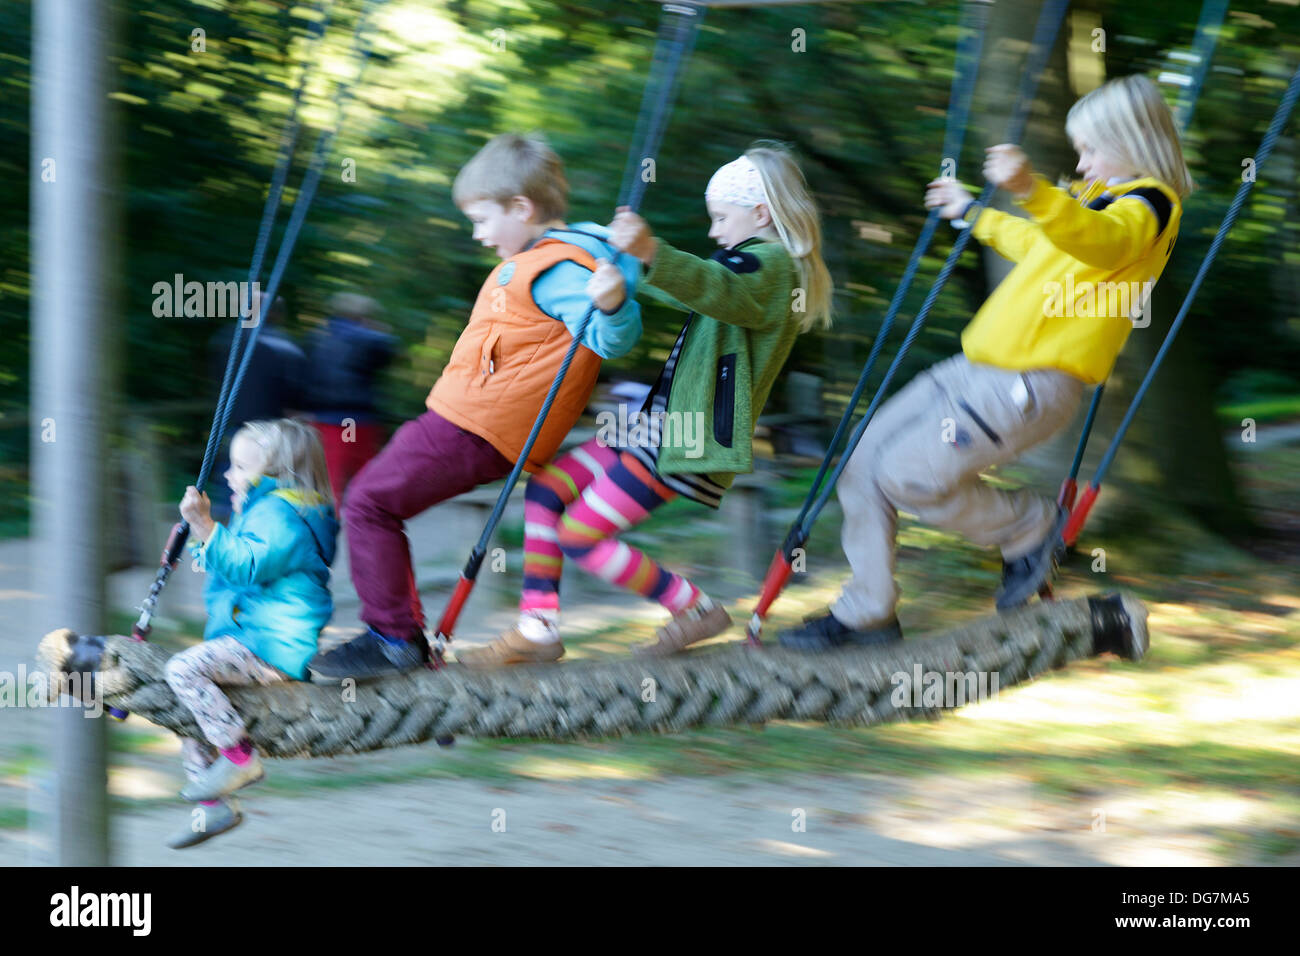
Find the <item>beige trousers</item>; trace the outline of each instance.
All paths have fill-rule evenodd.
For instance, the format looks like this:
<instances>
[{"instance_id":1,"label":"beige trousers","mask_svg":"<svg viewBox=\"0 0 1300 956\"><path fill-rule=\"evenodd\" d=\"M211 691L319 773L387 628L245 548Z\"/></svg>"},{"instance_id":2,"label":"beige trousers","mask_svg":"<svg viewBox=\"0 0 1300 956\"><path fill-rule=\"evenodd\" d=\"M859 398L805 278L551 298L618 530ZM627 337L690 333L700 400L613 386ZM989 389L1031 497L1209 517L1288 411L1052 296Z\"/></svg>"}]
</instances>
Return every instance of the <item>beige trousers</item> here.
<instances>
[{"instance_id":1,"label":"beige trousers","mask_svg":"<svg viewBox=\"0 0 1300 956\"><path fill-rule=\"evenodd\" d=\"M898 511L915 514L923 523L960 533L978 546L999 546L1005 559L1019 558L1033 550L1049 531L1056 514L1054 501L1028 491L1005 492L982 481L980 471L1014 459L1025 450L1048 438L1071 421L1085 385L1082 381L1057 370L1034 370L1021 373L973 363L960 353L926 370L879 408L841 477L837 490L844 513L841 544L854 574L830 609L837 619L849 626L862 629L892 619L899 596L893 573Z\"/></svg>"}]
</instances>

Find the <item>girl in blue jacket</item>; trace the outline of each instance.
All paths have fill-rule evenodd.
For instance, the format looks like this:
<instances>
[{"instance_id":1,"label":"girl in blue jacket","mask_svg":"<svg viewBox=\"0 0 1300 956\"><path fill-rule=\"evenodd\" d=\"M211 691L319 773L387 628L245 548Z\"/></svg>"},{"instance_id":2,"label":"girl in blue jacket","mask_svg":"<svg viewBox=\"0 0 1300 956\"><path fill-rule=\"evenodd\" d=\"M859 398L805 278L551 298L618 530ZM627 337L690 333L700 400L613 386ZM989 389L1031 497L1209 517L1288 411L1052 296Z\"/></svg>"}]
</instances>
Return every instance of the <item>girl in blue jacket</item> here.
<instances>
[{"instance_id":1,"label":"girl in blue jacket","mask_svg":"<svg viewBox=\"0 0 1300 956\"><path fill-rule=\"evenodd\" d=\"M317 637L334 611L328 582L338 528L323 451L317 433L307 424L288 419L248 422L233 436L230 451L231 466L224 476L231 490L233 518L227 527L212 521L208 496L189 486L179 508L190 525L206 578L205 600L208 617L203 643L173 656L166 668L166 679L179 700L191 710L207 742L184 738L183 755L188 784L180 795L199 804L189 825L168 841L173 848L190 847L239 824L243 818L230 794L261 779L265 773L240 717L218 685L269 684L306 678L307 664L317 651Z\"/></svg>"}]
</instances>

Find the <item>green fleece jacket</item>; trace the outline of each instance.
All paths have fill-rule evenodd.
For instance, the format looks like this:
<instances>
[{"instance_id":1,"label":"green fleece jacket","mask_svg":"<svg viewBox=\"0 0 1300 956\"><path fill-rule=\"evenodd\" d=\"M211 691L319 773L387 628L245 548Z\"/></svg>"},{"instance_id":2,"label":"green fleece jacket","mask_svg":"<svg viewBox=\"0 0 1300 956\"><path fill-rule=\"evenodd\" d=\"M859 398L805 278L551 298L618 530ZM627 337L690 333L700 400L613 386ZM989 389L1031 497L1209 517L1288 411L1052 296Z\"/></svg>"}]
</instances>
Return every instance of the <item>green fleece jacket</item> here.
<instances>
[{"instance_id":1,"label":"green fleece jacket","mask_svg":"<svg viewBox=\"0 0 1300 956\"><path fill-rule=\"evenodd\" d=\"M792 310L799 275L791 256L780 242L751 238L707 261L676 249L660 240L655 258L643 281L649 292L697 313L690 323L672 379L666 412L670 417L702 414L705 436L702 456L687 457L685 445L660 448L658 463L661 473L705 473L722 487L729 487L737 474L753 471L752 437L756 421L795 342L803 315Z\"/></svg>"}]
</instances>

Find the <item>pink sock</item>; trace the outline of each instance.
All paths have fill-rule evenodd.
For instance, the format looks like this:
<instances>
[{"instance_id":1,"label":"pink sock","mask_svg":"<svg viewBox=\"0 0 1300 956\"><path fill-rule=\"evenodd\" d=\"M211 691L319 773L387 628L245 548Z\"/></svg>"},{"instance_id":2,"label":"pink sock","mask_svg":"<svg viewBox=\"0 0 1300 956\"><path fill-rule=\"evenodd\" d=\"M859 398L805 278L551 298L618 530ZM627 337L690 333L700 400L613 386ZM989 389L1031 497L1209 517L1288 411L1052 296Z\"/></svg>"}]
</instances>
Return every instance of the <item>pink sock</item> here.
<instances>
[{"instance_id":1,"label":"pink sock","mask_svg":"<svg viewBox=\"0 0 1300 956\"><path fill-rule=\"evenodd\" d=\"M207 807L214 807L220 805L221 801L217 800L215 801L200 801L200 805Z\"/></svg>"},{"instance_id":2,"label":"pink sock","mask_svg":"<svg viewBox=\"0 0 1300 956\"><path fill-rule=\"evenodd\" d=\"M238 765L242 765L248 762L251 758L253 751L251 741L245 740L232 748L221 748L220 753L229 760Z\"/></svg>"}]
</instances>

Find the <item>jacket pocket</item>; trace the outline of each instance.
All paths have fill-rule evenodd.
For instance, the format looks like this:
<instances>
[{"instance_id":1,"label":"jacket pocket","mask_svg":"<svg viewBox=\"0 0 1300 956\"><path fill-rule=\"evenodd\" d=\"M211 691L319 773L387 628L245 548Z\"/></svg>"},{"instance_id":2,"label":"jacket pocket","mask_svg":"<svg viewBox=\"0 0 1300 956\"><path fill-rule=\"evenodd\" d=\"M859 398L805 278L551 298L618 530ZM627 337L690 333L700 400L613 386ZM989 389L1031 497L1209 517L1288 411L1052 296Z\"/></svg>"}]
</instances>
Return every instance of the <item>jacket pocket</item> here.
<instances>
[{"instance_id":1,"label":"jacket pocket","mask_svg":"<svg viewBox=\"0 0 1300 956\"><path fill-rule=\"evenodd\" d=\"M479 367L473 383L481 389L497 371L497 366L500 360L500 344L501 331L495 328L490 330L483 340L480 356Z\"/></svg>"},{"instance_id":2,"label":"jacket pocket","mask_svg":"<svg viewBox=\"0 0 1300 956\"><path fill-rule=\"evenodd\" d=\"M736 353L727 353L718 358L713 409L713 429L715 439L720 446L731 448L733 443L735 404Z\"/></svg>"}]
</instances>

